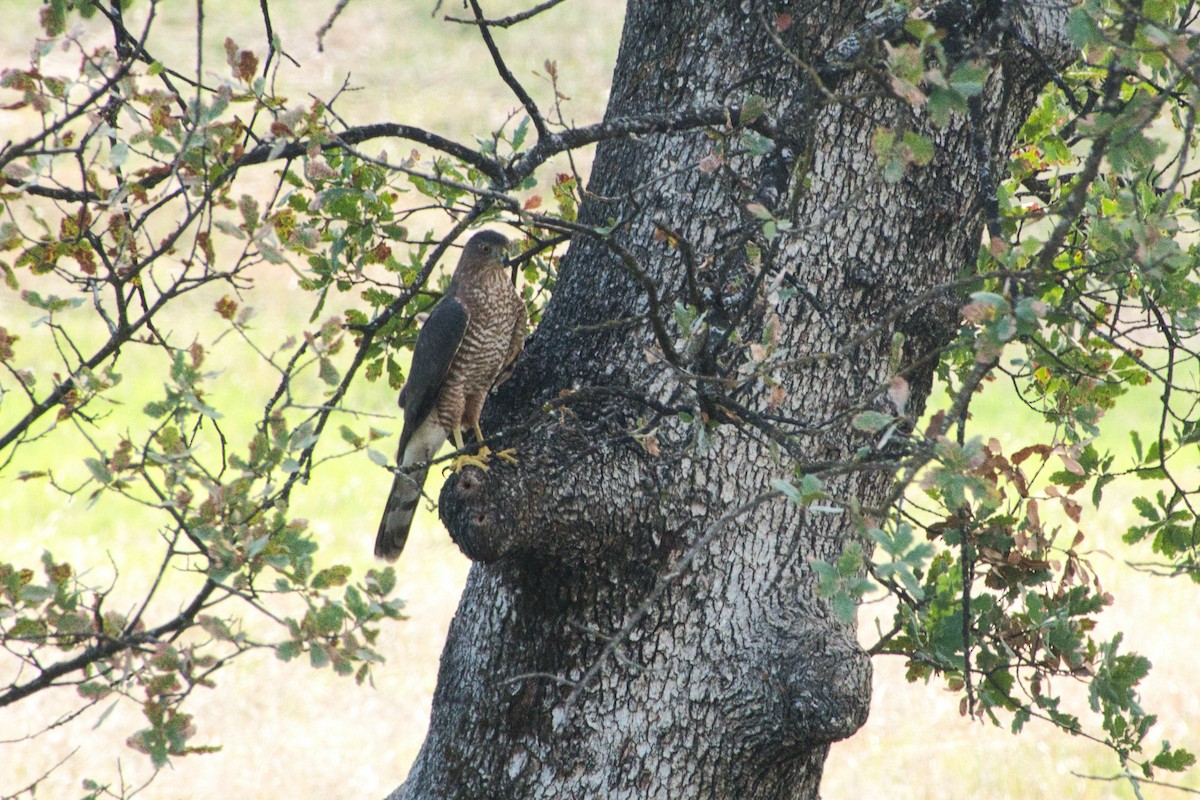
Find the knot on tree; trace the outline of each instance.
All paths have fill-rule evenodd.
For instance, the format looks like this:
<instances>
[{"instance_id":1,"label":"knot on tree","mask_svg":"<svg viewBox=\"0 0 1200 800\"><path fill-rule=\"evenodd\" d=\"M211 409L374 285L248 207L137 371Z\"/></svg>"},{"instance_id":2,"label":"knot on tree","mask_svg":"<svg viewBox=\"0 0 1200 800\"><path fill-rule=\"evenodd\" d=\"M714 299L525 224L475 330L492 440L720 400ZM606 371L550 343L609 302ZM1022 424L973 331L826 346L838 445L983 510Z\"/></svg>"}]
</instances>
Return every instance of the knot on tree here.
<instances>
[{"instance_id":1,"label":"knot on tree","mask_svg":"<svg viewBox=\"0 0 1200 800\"><path fill-rule=\"evenodd\" d=\"M807 748L848 738L866 722L870 705L872 669L870 659L848 632L840 628L815 629L807 628L784 635L768 683L776 693L772 704L777 712L784 746Z\"/></svg>"},{"instance_id":2,"label":"knot on tree","mask_svg":"<svg viewBox=\"0 0 1200 800\"><path fill-rule=\"evenodd\" d=\"M633 518L643 518L634 501L645 471L633 452L637 447L624 431L602 421L546 415L515 435L502 437L504 448L513 448L516 465L493 459L486 472L472 467L447 479L439 500L440 515L454 541L471 560L490 564L504 558L529 559L571 565L586 565L610 558L627 538L622 533Z\"/></svg>"},{"instance_id":3,"label":"knot on tree","mask_svg":"<svg viewBox=\"0 0 1200 800\"><path fill-rule=\"evenodd\" d=\"M472 467L448 479L442 491L440 505L441 515L452 539L466 556L474 561L491 564L509 552L514 536L515 526L513 517L503 501L503 481L507 478L511 479L515 470L507 466L496 465L487 471Z\"/></svg>"},{"instance_id":4,"label":"knot on tree","mask_svg":"<svg viewBox=\"0 0 1200 800\"><path fill-rule=\"evenodd\" d=\"M517 365L512 377L491 396L482 419L490 449L512 449L517 464L493 462L489 472L471 469L447 479L439 501L439 512L452 539L470 559L483 563L504 562L504 576L524 584L524 574L538 576L529 586L535 594L553 594L548 575L566 575L576 586L582 575L610 575L609 567L634 564L639 572L664 567L687 548L689 531L713 499L708 486L696 481L695 425L674 413L689 406L670 406L612 375L604 385L584 385L540 394L531 387L548 385L544 371L532 376L524 359ZM638 414L660 415L652 428L639 419ZM727 411L713 410L710 419L723 420Z\"/></svg>"}]
</instances>

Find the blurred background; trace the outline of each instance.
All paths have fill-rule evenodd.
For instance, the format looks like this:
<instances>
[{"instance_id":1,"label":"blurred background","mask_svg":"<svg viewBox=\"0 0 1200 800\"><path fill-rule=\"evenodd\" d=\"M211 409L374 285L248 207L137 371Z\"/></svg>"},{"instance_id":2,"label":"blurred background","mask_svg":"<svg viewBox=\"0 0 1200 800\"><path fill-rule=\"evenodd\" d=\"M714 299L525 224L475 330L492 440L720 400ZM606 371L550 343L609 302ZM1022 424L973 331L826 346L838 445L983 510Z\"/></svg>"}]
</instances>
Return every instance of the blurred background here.
<instances>
[{"instance_id":1,"label":"blurred background","mask_svg":"<svg viewBox=\"0 0 1200 800\"><path fill-rule=\"evenodd\" d=\"M428 510L423 508L397 570L409 620L386 628L382 648L388 662L376 668L373 687L256 653L216 676L217 686L188 701L200 732L195 743L221 746L221 752L176 759L154 779L142 796L197 799L235 796L380 797L400 784L423 739L443 640L469 565ZM443 15L469 15L458 2L371 3L351 1L318 47L318 30L334 9L335 0L294 0L270 5L274 30L289 57L278 73L281 92L298 105L342 92L335 108L349 124L389 121L419 126L468 144L498 127L519 105L498 77L474 28L444 21ZM869 724L853 738L832 748L822 792L828 800L883 796L909 798L1133 798L1128 785L1078 777L1113 775L1116 760L1100 746L1032 722L1021 736L959 716L958 700L937 685L907 684L900 659L875 661L874 700ZM1093 564L1117 603L1102 618L1102 634L1123 630L1127 646L1155 662L1142 700L1163 719L1149 738L1200 751L1200 618L1195 587L1183 579L1155 579L1129 571L1120 534L1136 515L1128 502L1131 490L1114 483L1095 519ZM74 708L78 698L67 688L0 709L0 796L6 796L48 772L38 797L83 796L82 778L141 785L151 772L148 758L127 748L123 740L142 724L132 704L97 709L23 741ZM106 495L93 506L36 482L18 482L12 465L0 477L0 559L22 566L36 566L44 548L81 568L87 564L133 598L157 566L157 556L142 545L151 535L137 509ZM619 40L624 4L607 0L571 0L528 22L494 34L513 72L543 107L553 103L546 61L556 64L564 118L581 124L601 119ZM357 576L372 566L371 545L390 476L362 454L328 464L296 496L292 514L308 519L327 557L352 565ZM205 63L224 70L224 38L264 56L266 47L259 4L248 0L204 0L203 27ZM288 300L297 276L285 269L259 276L248 301L256 310L253 327L262 344L274 347L307 324L310 307ZM148 50L193 64L197 38L196 3L160 3ZM0 69L26 66L40 34L38 0L7 0L0 35ZM1025 442L1017 434L1040 422L1005 398L1003 386L991 385L975 418L979 430L992 430L1009 453ZM205 365L222 373L213 382L214 393L265 392L276 376L238 361L237 350L217 343ZM22 450L19 469L54 469L62 480L87 476L79 455L57 446ZM382 383L360 383L351 405L379 416L371 424L399 434L395 395ZM9 289L0 286L0 322L31 345L44 333L30 327L36 315ZM176 323L205 335L214 297L197 296ZM876 617L891 620L886 606L867 604L861 613L860 636L865 645L876 639ZM0 139L16 139L31 121L20 112L0 109ZM125 361L128 408L140 410L139 392L156 391ZM1113 421L1153 411L1153 394L1125 397ZM488 0L484 9L493 17L525 10L532 1ZM365 147L403 156L412 145L394 141ZM79 53L64 51L50 55L65 69L78 68ZM108 44L98 17L83 38ZM132 28L149 3L137 0L128 14ZM1120 452L1128 443L1121 429L1106 445ZM1166 778L1200 789L1195 775ZM0 422L11 423L16 410L0 405ZM591 155L583 151L574 162L586 174ZM547 194L554 165L538 177ZM0 675L11 669L0 652Z\"/></svg>"}]
</instances>

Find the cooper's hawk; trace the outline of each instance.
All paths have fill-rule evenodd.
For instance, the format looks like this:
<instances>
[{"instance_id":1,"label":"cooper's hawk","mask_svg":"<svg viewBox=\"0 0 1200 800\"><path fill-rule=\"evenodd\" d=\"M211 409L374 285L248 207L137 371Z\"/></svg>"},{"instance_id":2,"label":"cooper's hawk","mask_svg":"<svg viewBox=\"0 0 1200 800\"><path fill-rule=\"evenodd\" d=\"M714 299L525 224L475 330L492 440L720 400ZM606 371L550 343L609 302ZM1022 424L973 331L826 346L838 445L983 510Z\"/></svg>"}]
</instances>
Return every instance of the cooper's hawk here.
<instances>
[{"instance_id":1,"label":"cooper's hawk","mask_svg":"<svg viewBox=\"0 0 1200 800\"><path fill-rule=\"evenodd\" d=\"M432 458L450 435L457 449L463 449L462 429L470 427L482 443L479 419L485 399L502 368L516 357L523 344L527 321L525 308L508 277L504 259L510 243L504 236L491 230L475 234L466 244L446 293L434 307L419 334L414 349L410 373L398 397L404 418L397 456L399 466L375 542L375 555L393 561L402 553ZM484 447L477 458L461 457L459 463L480 463L489 454Z\"/></svg>"}]
</instances>

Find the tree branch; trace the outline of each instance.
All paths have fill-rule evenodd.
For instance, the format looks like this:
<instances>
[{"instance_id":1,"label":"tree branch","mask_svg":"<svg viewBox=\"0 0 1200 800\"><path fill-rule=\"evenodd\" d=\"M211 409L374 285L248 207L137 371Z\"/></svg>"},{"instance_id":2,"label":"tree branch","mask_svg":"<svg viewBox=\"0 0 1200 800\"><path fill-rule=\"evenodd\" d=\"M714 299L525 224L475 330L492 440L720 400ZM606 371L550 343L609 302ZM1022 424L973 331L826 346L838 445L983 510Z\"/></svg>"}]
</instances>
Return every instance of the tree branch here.
<instances>
[{"instance_id":1,"label":"tree branch","mask_svg":"<svg viewBox=\"0 0 1200 800\"><path fill-rule=\"evenodd\" d=\"M469 0L479 26L480 33L491 55L494 64L500 76L518 98L528 114L538 134L539 142L551 136L544 120L536 104L520 82L516 80L506 65L500 52L489 30L489 26L477 0Z\"/></svg>"},{"instance_id":2,"label":"tree branch","mask_svg":"<svg viewBox=\"0 0 1200 800\"><path fill-rule=\"evenodd\" d=\"M182 631L195 623L195 617L202 609L206 601L219 584L207 578L205 583L189 605L172 620L143 634L133 634L122 638L108 639L88 648L78 656L42 669L38 677L20 686L13 687L0 695L0 708L10 705L52 685L57 679L82 669L91 664L142 643L157 641L164 634Z\"/></svg>"},{"instance_id":3,"label":"tree branch","mask_svg":"<svg viewBox=\"0 0 1200 800\"><path fill-rule=\"evenodd\" d=\"M318 52L324 52L324 38L331 29L339 15L340 15L348 4L349 0L338 0L334 9L326 20L317 31L317 40Z\"/></svg>"},{"instance_id":4,"label":"tree branch","mask_svg":"<svg viewBox=\"0 0 1200 800\"><path fill-rule=\"evenodd\" d=\"M507 28L531 18L564 2L564 0L549 0L525 11L497 19L466 19L446 15L444 21L487 27Z\"/></svg>"},{"instance_id":5,"label":"tree branch","mask_svg":"<svg viewBox=\"0 0 1200 800\"><path fill-rule=\"evenodd\" d=\"M132 65L129 60L120 64L115 73L106 80L72 110L53 122L40 132L17 144L8 146L0 151L0 170L41 142L46 140L73 120L94 110L99 100L127 75ZM151 4L150 11L140 39L137 43L137 49L142 49L149 32L155 16L156 6Z\"/></svg>"},{"instance_id":6,"label":"tree branch","mask_svg":"<svg viewBox=\"0 0 1200 800\"><path fill-rule=\"evenodd\" d=\"M550 135L548 139L542 139L510 166L508 180L511 186L533 172L537 167L558 153L625 136L681 132L701 127L718 126L742 127L740 105L685 109L677 111L615 118ZM787 138L763 115L744 126L774 140Z\"/></svg>"}]
</instances>

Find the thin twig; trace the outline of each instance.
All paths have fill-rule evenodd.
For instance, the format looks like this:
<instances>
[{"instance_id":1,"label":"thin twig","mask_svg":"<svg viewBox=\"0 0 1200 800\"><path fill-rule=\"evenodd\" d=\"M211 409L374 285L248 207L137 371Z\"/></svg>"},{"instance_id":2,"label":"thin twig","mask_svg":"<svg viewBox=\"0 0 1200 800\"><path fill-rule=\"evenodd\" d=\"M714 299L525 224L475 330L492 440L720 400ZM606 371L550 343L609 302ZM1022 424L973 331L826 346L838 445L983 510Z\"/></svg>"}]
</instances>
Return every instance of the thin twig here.
<instances>
[{"instance_id":1,"label":"thin twig","mask_svg":"<svg viewBox=\"0 0 1200 800\"><path fill-rule=\"evenodd\" d=\"M324 38L331 29L336 20L348 4L349 0L338 0L337 4L328 18L317 31L317 37L318 51L324 53Z\"/></svg>"},{"instance_id":2,"label":"thin twig","mask_svg":"<svg viewBox=\"0 0 1200 800\"><path fill-rule=\"evenodd\" d=\"M477 0L469 0L479 27L480 33L491 55L495 67L500 76L517 97L528 114L537 132L539 141L547 139L550 135L540 111L536 104L520 82L516 79L508 68L489 30L489 26Z\"/></svg>"},{"instance_id":3,"label":"thin twig","mask_svg":"<svg viewBox=\"0 0 1200 800\"><path fill-rule=\"evenodd\" d=\"M548 0L526 11L496 19L467 19L446 15L443 20L456 23L492 27L507 28L531 18L564 2L564 0Z\"/></svg>"},{"instance_id":4,"label":"thin twig","mask_svg":"<svg viewBox=\"0 0 1200 800\"><path fill-rule=\"evenodd\" d=\"M1072 776L1088 780L1106 782L1114 782L1128 780L1135 789L1138 784L1143 784L1170 789L1190 794L1200 795L1200 790L1194 789L1184 786L1146 778L1126 772L1110 776L1093 775L1072 771Z\"/></svg>"}]
</instances>

